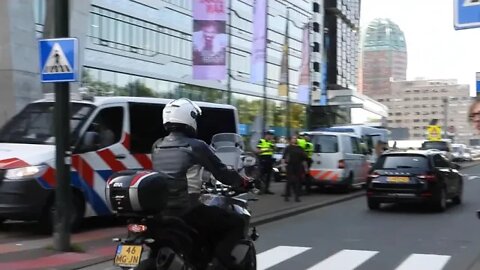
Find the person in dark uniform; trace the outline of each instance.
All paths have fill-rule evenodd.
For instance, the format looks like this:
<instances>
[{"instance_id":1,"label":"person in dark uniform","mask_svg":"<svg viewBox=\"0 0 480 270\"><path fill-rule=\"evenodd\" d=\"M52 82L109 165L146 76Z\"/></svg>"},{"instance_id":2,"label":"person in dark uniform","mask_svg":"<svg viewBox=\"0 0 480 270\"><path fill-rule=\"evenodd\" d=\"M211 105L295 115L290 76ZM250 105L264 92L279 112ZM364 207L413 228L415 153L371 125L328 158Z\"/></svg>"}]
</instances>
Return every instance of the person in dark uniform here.
<instances>
[{"instance_id":1,"label":"person in dark uniform","mask_svg":"<svg viewBox=\"0 0 480 270\"><path fill-rule=\"evenodd\" d=\"M273 156L275 148L275 145L273 141L273 135L274 135L272 131L267 131L263 139L260 139L257 145L257 152L259 156L260 162L261 176L260 176L264 184L264 188L263 193L266 194L275 194L270 191L270 183L273 167L274 161Z\"/></svg>"},{"instance_id":2,"label":"person in dark uniform","mask_svg":"<svg viewBox=\"0 0 480 270\"><path fill-rule=\"evenodd\" d=\"M293 135L290 139L290 144L286 148L282 160L287 166L287 180L285 194L285 201L289 201L290 194L292 189L295 196L295 201L300 203L300 188L301 182L304 177L307 170L307 162L308 158L304 150L300 147L298 145L297 137Z\"/></svg>"}]
</instances>

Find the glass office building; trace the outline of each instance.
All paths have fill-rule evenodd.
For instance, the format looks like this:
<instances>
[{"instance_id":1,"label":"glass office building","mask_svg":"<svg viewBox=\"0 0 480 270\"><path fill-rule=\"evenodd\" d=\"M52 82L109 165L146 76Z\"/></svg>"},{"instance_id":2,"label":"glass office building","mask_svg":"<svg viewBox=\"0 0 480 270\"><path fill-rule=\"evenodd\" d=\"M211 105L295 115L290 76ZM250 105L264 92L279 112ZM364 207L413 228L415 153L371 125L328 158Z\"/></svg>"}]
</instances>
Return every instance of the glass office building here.
<instances>
[{"instance_id":1,"label":"glass office building","mask_svg":"<svg viewBox=\"0 0 480 270\"><path fill-rule=\"evenodd\" d=\"M71 2L71 36L79 37L80 47L83 51L80 61L82 65L82 85L91 87L101 95L120 95L149 96L170 98L187 97L196 100L225 103L230 103L238 108L241 123L248 126L254 122L256 116L263 114L264 89L262 84L249 83L253 12L252 1L240 0L231 0L230 16L227 29L231 34L231 44L229 72L230 80L214 81L201 81L192 79L192 16L192 0L85 0ZM280 75L280 64L285 34L287 7L290 9L289 28L290 122L292 130L305 128L307 104L298 101L296 92L299 76L299 69L301 61L302 29L307 22L324 19L312 14L314 4L318 7L318 0L268 0L268 59L266 96L267 100L267 123L270 128L277 129L280 134L285 132L286 122L287 98L278 96L277 86ZM37 37L42 37L50 22L45 0L33 0L33 6L35 29Z\"/></svg>"}]
</instances>

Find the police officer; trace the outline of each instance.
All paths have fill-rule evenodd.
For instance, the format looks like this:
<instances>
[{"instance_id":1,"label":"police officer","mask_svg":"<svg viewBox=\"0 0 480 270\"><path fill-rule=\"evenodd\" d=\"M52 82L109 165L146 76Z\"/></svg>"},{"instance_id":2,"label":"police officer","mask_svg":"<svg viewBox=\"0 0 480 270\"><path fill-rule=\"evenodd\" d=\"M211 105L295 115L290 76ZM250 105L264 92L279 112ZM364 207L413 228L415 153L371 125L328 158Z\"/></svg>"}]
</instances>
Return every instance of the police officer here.
<instances>
[{"instance_id":1,"label":"police officer","mask_svg":"<svg viewBox=\"0 0 480 270\"><path fill-rule=\"evenodd\" d=\"M274 161L273 156L275 148L275 145L273 141L273 131L266 131L264 138L259 140L257 147L257 152L259 156L260 161L261 173L261 178L264 183L264 187L263 194L275 194L269 190L270 185L270 181L273 168Z\"/></svg>"},{"instance_id":2,"label":"police officer","mask_svg":"<svg viewBox=\"0 0 480 270\"><path fill-rule=\"evenodd\" d=\"M310 174L310 171L309 171L312 164L312 157L314 150L314 146L312 142L311 144L311 140L309 136L305 134L304 138L305 142L305 146L304 150L307 156L307 167L306 176L305 181L306 179L305 185L307 194L309 192L310 192L312 180L313 180Z\"/></svg>"},{"instance_id":3,"label":"police officer","mask_svg":"<svg viewBox=\"0 0 480 270\"><path fill-rule=\"evenodd\" d=\"M207 238L209 245L213 245L215 255L228 269L233 268L235 263L232 259L231 251L242 239L245 225L242 218L218 207L207 206L200 204L199 200L202 184L202 167L212 173L214 177L223 183L236 187L249 188L249 181L233 170L229 170L226 165L222 163L209 146L203 141L194 138L197 132L197 120L201 115L201 109L189 99L183 98L168 102L163 111L163 123L165 130L170 133L165 137L154 142L152 155L153 169L171 175L176 180L169 183L169 199L167 207L167 213L181 217L201 235L203 239Z\"/></svg>"}]
</instances>

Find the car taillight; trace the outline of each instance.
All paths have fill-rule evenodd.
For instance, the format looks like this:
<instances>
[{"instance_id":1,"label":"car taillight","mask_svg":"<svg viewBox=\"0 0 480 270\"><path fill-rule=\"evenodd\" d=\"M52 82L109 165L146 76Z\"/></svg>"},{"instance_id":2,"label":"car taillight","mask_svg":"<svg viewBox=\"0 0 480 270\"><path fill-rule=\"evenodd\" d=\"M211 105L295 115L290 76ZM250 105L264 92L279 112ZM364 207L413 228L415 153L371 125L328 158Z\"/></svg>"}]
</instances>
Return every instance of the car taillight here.
<instances>
[{"instance_id":1,"label":"car taillight","mask_svg":"<svg viewBox=\"0 0 480 270\"><path fill-rule=\"evenodd\" d=\"M437 177L433 174L423 174L421 175L417 175L417 179L418 178L422 180L429 181L436 181L437 179Z\"/></svg>"},{"instance_id":2,"label":"car taillight","mask_svg":"<svg viewBox=\"0 0 480 270\"><path fill-rule=\"evenodd\" d=\"M345 168L345 161L343 160L339 160L338 164L338 168Z\"/></svg>"},{"instance_id":3,"label":"car taillight","mask_svg":"<svg viewBox=\"0 0 480 270\"><path fill-rule=\"evenodd\" d=\"M128 231L132 232L137 233L145 232L147 230L147 226L146 225L134 224L129 224L128 227Z\"/></svg>"}]
</instances>

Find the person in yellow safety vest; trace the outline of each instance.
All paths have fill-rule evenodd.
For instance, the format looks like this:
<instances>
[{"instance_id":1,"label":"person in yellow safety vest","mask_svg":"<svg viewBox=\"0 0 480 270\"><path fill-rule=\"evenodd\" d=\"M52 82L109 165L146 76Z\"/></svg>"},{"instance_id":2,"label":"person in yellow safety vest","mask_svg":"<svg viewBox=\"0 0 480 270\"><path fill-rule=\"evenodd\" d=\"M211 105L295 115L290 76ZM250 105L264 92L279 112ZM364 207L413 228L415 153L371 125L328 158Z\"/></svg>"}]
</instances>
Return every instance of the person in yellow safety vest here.
<instances>
[{"instance_id":1,"label":"person in yellow safety vest","mask_svg":"<svg viewBox=\"0 0 480 270\"><path fill-rule=\"evenodd\" d=\"M298 135L297 144L297 145L305 151L306 149L306 144L307 142L302 135Z\"/></svg>"},{"instance_id":2,"label":"person in yellow safety vest","mask_svg":"<svg viewBox=\"0 0 480 270\"><path fill-rule=\"evenodd\" d=\"M267 131L263 139L260 139L257 145L257 152L259 156L261 173L260 177L264 183L264 187L262 192L265 194L275 194L269 190L270 186L270 181L272 173L274 161L273 156L275 149L275 145L273 141L273 131Z\"/></svg>"},{"instance_id":3,"label":"person in yellow safety vest","mask_svg":"<svg viewBox=\"0 0 480 270\"><path fill-rule=\"evenodd\" d=\"M312 156L314 151L314 147L313 143L310 142L310 138L308 135L304 135L303 138L304 143L304 147L303 148L308 157L307 162L307 169L305 177L305 184L306 192L309 193L311 188L312 179L309 171L312 163Z\"/></svg>"}]
</instances>

